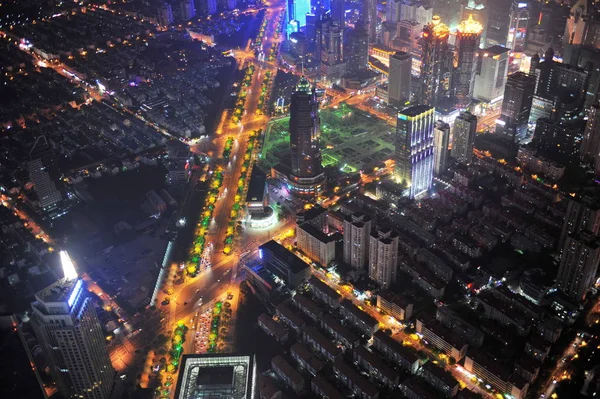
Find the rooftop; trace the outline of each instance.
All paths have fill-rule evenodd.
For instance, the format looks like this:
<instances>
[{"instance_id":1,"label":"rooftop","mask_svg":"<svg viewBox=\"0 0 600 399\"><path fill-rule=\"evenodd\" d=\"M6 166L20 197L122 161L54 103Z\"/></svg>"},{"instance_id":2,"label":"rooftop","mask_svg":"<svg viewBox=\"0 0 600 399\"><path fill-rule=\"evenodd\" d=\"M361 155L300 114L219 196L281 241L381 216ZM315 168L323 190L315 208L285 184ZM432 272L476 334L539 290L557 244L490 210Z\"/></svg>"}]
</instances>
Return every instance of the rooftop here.
<instances>
[{"instance_id":1,"label":"rooftop","mask_svg":"<svg viewBox=\"0 0 600 399\"><path fill-rule=\"evenodd\" d=\"M76 283L82 284L80 279L72 279L62 278L49 286L40 291L36 294L36 298L40 301L47 303L54 302L65 302L69 298L71 294L75 289Z\"/></svg>"},{"instance_id":2,"label":"rooftop","mask_svg":"<svg viewBox=\"0 0 600 399\"><path fill-rule=\"evenodd\" d=\"M458 27L458 31L461 33L466 34L479 34L483 31L483 27L481 23L477 21L474 20L472 14L470 14L467 20L461 22Z\"/></svg>"},{"instance_id":3,"label":"rooftop","mask_svg":"<svg viewBox=\"0 0 600 399\"><path fill-rule=\"evenodd\" d=\"M383 376L391 381L393 381L399 378L399 374L386 364L385 364L381 358L370 351L363 346L359 345L354 350L354 354L362 359L379 372Z\"/></svg>"},{"instance_id":4,"label":"rooftop","mask_svg":"<svg viewBox=\"0 0 600 399\"><path fill-rule=\"evenodd\" d=\"M259 167L255 166L252 170L250 181L247 192L246 201L249 202L262 202L264 198L267 176Z\"/></svg>"},{"instance_id":5,"label":"rooftop","mask_svg":"<svg viewBox=\"0 0 600 399\"><path fill-rule=\"evenodd\" d=\"M334 369L338 370L338 372L350 380L352 384L356 386L364 393L368 396L371 397L375 396L378 392L378 389L370 382L364 377L353 367L349 365L342 359L337 359L334 365Z\"/></svg>"},{"instance_id":6,"label":"rooftop","mask_svg":"<svg viewBox=\"0 0 600 399\"><path fill-rule=\"evenodd\" d=\"M320 280L316 277L315 276L311 276L309 280L309 282L313 287L313 289L319 291L328 296L332 299L338 301L340 300L341 296L340 294L339 294L325 283Z\"/></svg>"},{"instance_id":7,"label":"rooftop","mask_svg":"<svg viewBox=\"0 0 600 399\"><path fill-rule=\"evenodd\" d=\"M304 379L300 373L281 356L279 354L273 358L271 362L272 366L278 369L286 376L296 385L302 384Z\"/></svg>"},{"instance_id":8,"label":"rooftop","mask_svg":"<svg viewBox=\"0 0 600 399\"><path fill-rule=\"evenodd\" d=\"M400 111L398 115L401 120L401 115L404 115L410 117L416 117L420 115L429 111L433 111L434 109L433 107L426 105L415 105L417 106L412 106L404 109Z\"/></svg>"},{"instance_id":9,"label":"rooftop","mask_svg":"<svg viewBox=\"0 0 600 399\"><path fill-rule=\"evenodd\" d=\"M381 330L374 333L374 339L379 341L386 346L387 346L399 355L403 357L411 363L418 362L419 358L415 352L411 348L407 347L382 331Z\"/></svg>"},{"instance_id":10,"label":"rooftop","mask_svg":"<svg viewBox=\"0 0 600 399\"><path fill-rule=\"evenodd\" d=\"M214 391L215 388L227 385L232 388L228 397L234 399L246 399L252 397L254 360L253 356L240 354L210 354L196 355L186 354L181 357L179 376L175 392L174 399L187 399L205 391Z\"/></svg>"},{"instance_id":11,"label":"rooftop","mask_svg":"<svg viewBox=\"0 0 600 399\"><path fill-rule=\"evenodd\" d=\"M345 399L345 396L340 393L337 389L322 376L317 376L312 380L311 384L315 386L322 394L330 399Z\"/></svg>"},{"instance_id":12,"label":"rooftop","mask_svg":"<svg viewBox=\"0 0 600 399\"><path fill-rule=\"evenodd\" d=\"M357 307L348 299L344 299L341 304L348 311L354 316L364 323L370 326L376 326L379 324L378 321L365 312L361 310Z\"/></svg>"},{"instance_id":13,"label":"rooftop","mask_svg":"<svg viewBox=\"0 0 600 399\"><path fill-rule=\"evenodd\" d=\"M275 257L286 263L294 274L300 273L310 266L307 264L294 254L285 248L285 247L273 240L271 240L266 243L260 246L259 247L259 251L269 251L273 253Z\"/></svg>"},{"instance_id":14,"label":"rooftop","mask_svg":"<svg viewBox=\"0 0 600 399\"><path fill-rule=\"evenodd\" d=\"M297 342L290 348L291 352L295 354L312 368L317 371L323 368L323 364L315 355L311 353L309 349L301 343Z\"/></svg>"}]
</instances>

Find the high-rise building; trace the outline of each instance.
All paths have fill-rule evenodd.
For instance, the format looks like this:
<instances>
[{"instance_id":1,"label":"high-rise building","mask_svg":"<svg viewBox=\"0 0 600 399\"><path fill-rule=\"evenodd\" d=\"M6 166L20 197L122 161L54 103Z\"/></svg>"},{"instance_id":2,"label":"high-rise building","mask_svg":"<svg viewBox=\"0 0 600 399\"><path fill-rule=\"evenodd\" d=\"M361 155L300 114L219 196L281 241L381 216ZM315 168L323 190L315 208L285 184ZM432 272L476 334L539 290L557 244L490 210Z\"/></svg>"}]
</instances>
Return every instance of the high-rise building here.
<instances>
[{"instance_id":1,"label":"high-rise building","mask_svg":"<svg viewBox=\"0 0 600 399\"><path fill-rule=\"evenodd\" d=\"M434 175L439 176L446 171L447 167L448 151L450 135L450 125L440 120L435 122L434 131Z\"/></svg>"},{"instance_id":2,"label":"high-rise building","mask_svg":"<svg viewBox=\"0 0 600 399\"><path fill-rule=\"evenodd\" d=\"M29 160L27 164L29 175L34 185L34 189L38 199L41 212L52 217L60 213L60 209L67 199L66 190L61 178L61 172L53 149L45 136L40 136L36 140L29 153Z\"/></svg>"},{"instance_id":3,"label":"high-rise building","mask_svg":"<svg viewBox=\"0 0 600 399\"><path fill-rule=\"evenodd\" d=\"M472 162L474 144L477 128L477 117L469 112L468 111L460 114L455 121L453 131L453 144L451 152L451 156L459 162L468 163Z\"/></svg>"},{"instance_id":4,"label":"high-rise building","mask_svg":"<svg viewBox=\"0 0 600 399\"><path fill-rule=\"evenodd\" d=\"M473 98L474 86L477 70L477 64L480 40L483 27L479 22L474 20L470 14L468 19L460 23L458 27L455 45L456 49L456 65L452 82L454 94L457 98L459 108L466 108Z\"/></svg>"},{"instance_id":5,"label":"high-rise building","mask_svg":"<svg viewBox=\"0 0 600 399\"><path fill-rule=\"evenodd\" d=\"M344 27L345 25L345 1L343 0L331 0L331 19L338 22L339 26Z\"/></svg>"},{"instance_id":6,"label":"high-rise building","mask_svg":"<svg viewBox=\"0 0 600 399\"><path fill-rule=\"evenodd\" d=\"M480 42L482 47L486 47L487 29L489 26L489 9L487 6L488 0L469 0L466 5L461 5L462 12L461 13L461 21L467 20L471 16L475 20L480 22L483 27Z\"/></svg>"},{"instance_id":7,"label":"high-rise building","mask_svg":"<svg viewBox=\"0 0 600 399\"><path fill-rule=\"evenodd\" d=\"M78 277L72 262L64 250L60 255L64 273L64 277L36 294L32 307L31 323L53 378L60 393L66 398L101 399L109 399L113 393L115 375L106 346L106 341L91 298L88 294L83 280Z\"/></svg>"},{"instance_id":8,"label":"high-rise building","mask_svg":"<svg viewBox=\"0 0 600 399\"><path fill-rule=\"evenodd\" d=\"M317 38L317 23L319 19L318 15L314 14L307 14L306 19L306 25L304 33L311 49L315 47Z\"/></svg>"},{"instance_id":9,"label":"high-rise building","mask_svg":"<svg viewBox=\"0 0 600 399\"><path fill-rule=\"evenodd\" d=\"M194 2L194 0L179 0L176 5L176 9L177 19L182 22L185 22L195 17L196 13Z\"/></svg>"},{"instance_id":10,"label":"high-rise building","mask_svg":"<svg viewBox=\"0 0 600 399\"><path fill-rule=\"evenodd\" d=\"M566 239L562 254L558 273L556 281L560 290L570 298L578 302L584 299L588 290L592 287L600 261L600 239L595 235L589 232L583 232L578 234L570 235Z\"/></svg>"},{"instance_id":11,"label":"high-rise building","mask_svg":"<svg viewBox=\"0 0 600 399\"><path fill-rule=\"evenodd\" d=\"M363 269L367 265L369 248L369 239L371 231L371 220L367 215L360 213L356 213L345 217L343 225L343 257L344 263L348 264L354 269Z\"/></svg>"},{"instance_id":12,"label":"high-rise building","mask_svg":"<svg viewBox=\"0 0 600 399\"><path fill-rule=\"evenodd\" d=\"M433 8L430 2L426 1L416 0L405 0L400 2L400 20L416 20L420 26L424 26L432 20L434 16L433 12Z\"/></svg>"},{"instance_id":13,"label":"high-rise building","mask_svg":"<svg viewBox=\"0 0 600 399\"><path fill-rule=\"evenodd\" d=\"M391 0L386 2L386 22L394 24L398 22L402 19L401 12L401 5L403 4L402 0Z\"/></svg>"},{"instance_id":14,"label":"high-rise building","mask_svg":"<svg viewBox=\"0 0 600 399\"><path fill-rule=\"evenodd\" d=\"M369 36L364 24L358 22L356 25L354 30L349 34L349 50L345 52L348 56L347 69L350 72L356 72L365 70L368 68L369 52Z\"/></svg>"},{"instance_id":15,"label":"high-rise building","mask_svg":"<svg viewBox=\"0 0 600 399\"><path fill-rule=\"evenodd\" d=\"M480 66L479 71L475 79L474 96L478 100L489 103L494 103L501 100L504 93L507 77L509 58L509 49L498 45L492 46L480 51Z\"/></svg>"},{"instance_id":16,"label":"high-rise building","mask_svg":"<svg viewBox=\"0 0 600 399\"><path fill-rule=\"evenodd\" d=\"M600 235L600 199L593 195L584 194L584 195L568 199L567 211L565 217L563 226L557 248L563 250L568 235L575 235L585 231L588 231L595 235Z\"/></svg>"},{"instance_id":17,"label":"high-rise building","mask_svg":"<svg viewBox=\"0 0 600 399\"><path fill-rule=\"evenodd\" d=\"M286 8L287 28L288 38L291 33L299 31L299 29L306 26L306 15L311 13L311 5L310 0L286 0Z\"/></svg>"},{"instance_id":18,"label":"high-rise building","mask_svg":"<svg viewBox=\"0 0 600 399\"><path fill-rule=\"evenodd\" d=\"M395 163L394 175L397 180L407 184L409 188L409 197L413 198L425 192L431 188L433 176L434 152L433 142L435 113L433 107L425 105L417 105L403 110L398 113L395 143Z\"/></svg>"},{"instance_id":19,"label":"high-rise building","mask_svg":"<svg viewBox=\"0 0 600 399\"><path fill-rule=\"evenodd\" d=\"M584 68L553 61L554 53L550 48L545 55L544 61L539 62L539 56L532 57L530 69L530 74L536 76L537 82L535 96L543 101L534 103L534 105L540 103L544 107L550 108L545 112L550 112L553 119L566 120L574 120L583 118L584 108L587 97L587 91L590 78L591 65L589 64ZM534 108L531 113L542 118L541 112ZM545 102L552 105L549 107L546 106ZM530 123L535 122L530 119Z\"/></svg>"},{"instance_id":20,"label":"high-rise building","mask_svg":"<svg viewBox=\"0 0 600 399\"><path fill-rule=\"evenodd\" d=\"M517 72L508 77L505 88L500 118L496 122L496 134L502 135L511 141L515 141L515 137L525 135L528 127L528 122L530 114L535 87L535 77L521 72Z\"/></svg>"},{"instance_id":21,"label":"high-rise building","mask_svg":"<svg viewBox=\"0 0 600 399\"><path fill-rule=\"evenodd\" d=\"M325 178L321 162L321 153L319 140L320 136L320 119L318 113L318 102L315 90L311 86L306 78L302 77L299 81L294 92L291 97L289 129L290 133L291 161L291 167L290 182L295 193L303 195L314 195L320 190Z\"/></svg>"},{"instance_id":22,"label":"high-rise building","mask_svg":"<svg viewBox=\"0 0 600 399\"><path fill-rule=\"evenodd\" d=\"M377 12L377 0L362 0L363 4L363 14L362 18L366 25L369 37L371 43L377 43L377 25L378 21Z\"/></svg>"},{"instance_id":23,"label":"high-rise building","mask_svg":"<svg viewBox=\"0 0 600 399\"><path fill-rule=\"evenodd\" d=\"M528 2L519 0L513 0L510 8L509 21L509 27L506 47L516 52L522 52L525 48L525 41L529 24L530 16L530 6Z\"/></svg>"},{"instance_id":24,"label":"high-rise building","mask_svg":"<svg viewBox=\"0 0 600 399\"><path fill-rule=\"evenodd\" d=\"M369 253L369 277L376 282L383 288L387 288L392 284L396 282L398 256L399 236L395 231L387 228L382 228L370 234Z\"/></svg>"},{"instance_id":25,"label":"high-rise building","mask_svg":"<svg viewBox=\"0 0 600 399\"><path fill-rule=\"evenodd\" d=\"M389 62L388 89L389 98L388 103L393 105L402 107L411 101L411 84L412 56L406 52L401 51L390 55Z\"/></svg>"},{"instance_id":26,"label":"high-rise building","mask_svg":"<svg viewBox=\"0 0 600 399\"><path fill-rule=\"evenodd\" d=\"M422 57L422 61L420 78L419 103L430 105L435 105L440 98L448 94L449 87L450 71L452 58L448 48L449 28L441 22L439 16L434 16L431 22L425 25L420 43Z\"/></svg>"},{"instance_id":27,"label":"high-rise building","mask_svg":"<svg viewBox=\"0 0 600 399\"><path fill-rule=\"evenodd\" d=\"M587 120L582 142L581 141L580 155L583 161L594 162L600 158L600 103L596 102L588 109L587 116Z\"/></svg>"},{"instance_id":28,"label":"high-rise building","mask_svg":"<svg viewBox=\"0 0 600 399\"><path fill-rule=\"evenodd\" d=\"M321 21L317 30L319 37L319 42L317 47L320 54L320 70L322 78L329 82L336 82L340 80L346 71L346 64L344 61L344 31L337 21L328 19Z\"/></svg>"}]
</instances>

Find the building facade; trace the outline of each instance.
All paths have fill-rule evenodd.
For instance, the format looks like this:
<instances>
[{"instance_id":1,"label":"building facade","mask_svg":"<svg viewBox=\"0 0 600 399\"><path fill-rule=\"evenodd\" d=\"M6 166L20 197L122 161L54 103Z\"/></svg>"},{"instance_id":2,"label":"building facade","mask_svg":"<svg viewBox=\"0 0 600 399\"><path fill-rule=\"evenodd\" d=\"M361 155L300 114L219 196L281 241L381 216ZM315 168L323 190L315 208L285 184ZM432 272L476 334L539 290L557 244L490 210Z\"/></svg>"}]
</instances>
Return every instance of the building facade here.
<instances>
[{"instance_id":1,"label":"building facade","mask_svg":"<svg viewBox=\"0 0 600 399\"><path fill-rule=\"evenodd\" d=\"M456 67L454 70L454 75L452 81L453 91L458 101L459 108L466 108L472 100L474 92L474 86L477 70L479 48L483 26L469 15L468 19L460 23L458 27L455 45L456 49Z\"/></svg>"},{"instance_id":2,"label":"building facade","mask_svg":"<svg viewBox=\"0 0 600 399\"><path fill-rule=\"evenodd\" d=\"M294 192L300 195L315 195L324 183L325 177L321 163L320 136L320 119L318 113L318 101L314 87L312 88L306 78L301 78L291 98L289 129L290 133L291 163L290 183Z\"/></svg>"},{"instance_id":3,"label":"building facade","mask_svg":"<svg viewBox=\"0 0 600 399\"><path fill-rule=\"evenodd\" d=\"M477 127L477 117L469 112L467 111L460 114L455 121L453 132L453 144L451 152L451 156L458 161L464 163L471 163L473 156L473 150Z\"/></svg>"},{"instance_id":4,"label":"building facade","mask_svg":"<svg viewBox=\"0 0 600 399\"><path fill-rule=\"evenodd\" d=\"M409 197L414 198L430 189L432 184L434 160L434 147L433 143L434 123L435 116L433 107L424 105L418 105L403 110L398 113L395 147L395 157L396 163L393 176L399 181L407 184L409 189Z\"/></svg>"},{"instance_id":5,"label":"building facade","mask_svg":"<svg viewBox=\"0 0 600 399\"><path fill-rule=\"evenodd\" d=\"M412 56L406 52L401 51L390 55L389 62L388 95L388 103L392 105L401 107L410 102L411 98L411 82Z\"/></svg>"},{"instance_id":6,"label":"building facade","mask_svg":"<svg viewBox=\"0 0 600 399\"><path fill-rule=\"evenodd\" d=\"M369 239L371 231L371 220L367 215L360 213L349 215L344 219L344 226L343 239L344 243L343 252L343 261L354 269L364 269L368 261L369 243Z\"/></svg>"},{"instance_id":7,"label":"building facade","mask_svg":"<svg viewBox=\"0 0 600 399\"><path fill-rule=\"evenodd\" d=\"M390 229L379 229L375 232L371 233L369 248L369 277L384 288L388 288L391 284L396 283L398 254L398 248L399 234Z\"/></svg>"},{"instance_id":8,"label":"building facade","mask_svg":"<svg viewBox=\"0 0 600 399\"><path fill-rule=\"evenodd\" d=\"M561 261L557 278L558 288L570 298L578 302L584 299L588 290L593 286L600 259L600 240L596 236L589 232L582 233L568 236L561 257Z\"/></svg>"},{"instance_id":9,"label":"building facade","mask_svg":"<svg viewBox=\"0 0 600 399\"><path fill-rule=\"evenodd\" d=\"M505 89L500 118L496 122L496 134L501 135L511 141L515 140L516 136L524 136L527 131L529 118L531 110L536 81L534 77L521 72L516 72L508 77Z\"/></svg>"}]
</instances>

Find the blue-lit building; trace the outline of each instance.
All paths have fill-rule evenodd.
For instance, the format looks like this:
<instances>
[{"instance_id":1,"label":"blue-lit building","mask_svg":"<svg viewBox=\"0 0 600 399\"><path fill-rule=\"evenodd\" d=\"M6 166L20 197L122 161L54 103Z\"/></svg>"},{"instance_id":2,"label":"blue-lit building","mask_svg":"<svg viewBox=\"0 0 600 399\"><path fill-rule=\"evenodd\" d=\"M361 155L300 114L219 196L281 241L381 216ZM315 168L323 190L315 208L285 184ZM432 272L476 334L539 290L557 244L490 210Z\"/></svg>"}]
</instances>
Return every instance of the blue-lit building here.
<instances>
[{"instance_id":1,"label":"blue-lit building","mask_svg":"<svg viewBox=\"0 0 600 399\"><path fill-rule=\"evenodd\" d=\"M311 4L310 0L286 0L286 14L287 28L288 38L291 33L298 32L300 28L306 27L306 15L311 13Z\"/></svg>"},{"instance_id":2,"label":"blue-lit building","mask_svg":"<svg viewBox=\"0 0 600 399\"><path fill-rule=\"evenodd\" d=\"M408 194L411 199L430 189L432 185L434 161L434 140L435 108L427 105L417 105L398 112L395 145L395 161L394 178L400 182L405 182L408 187Z\"/></svg>"}]
</instances>

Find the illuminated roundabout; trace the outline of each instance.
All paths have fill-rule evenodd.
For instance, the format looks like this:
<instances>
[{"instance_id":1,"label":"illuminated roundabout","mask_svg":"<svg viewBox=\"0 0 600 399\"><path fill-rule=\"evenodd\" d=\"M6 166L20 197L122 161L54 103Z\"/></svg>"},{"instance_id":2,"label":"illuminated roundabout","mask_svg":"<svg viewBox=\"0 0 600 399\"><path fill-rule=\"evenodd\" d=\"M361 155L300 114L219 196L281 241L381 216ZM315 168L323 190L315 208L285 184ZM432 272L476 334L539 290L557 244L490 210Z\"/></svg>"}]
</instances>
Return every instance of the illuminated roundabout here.
<instances>
[{"instance_id":1,"label":"illuminated roundabout","mask_svg":"<svg viewBox=\"0 0 600 399\"><path fill-rule=\"evenodd\" d=\"M271 228L276 225L278 221L277 214L271 206L264 207L264 215L255 215L249 214L245 220L246 226L252 229L257 230L262 230Z\"/></svg>"}]
</instances>

